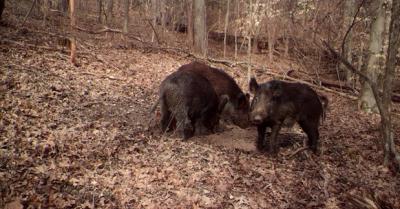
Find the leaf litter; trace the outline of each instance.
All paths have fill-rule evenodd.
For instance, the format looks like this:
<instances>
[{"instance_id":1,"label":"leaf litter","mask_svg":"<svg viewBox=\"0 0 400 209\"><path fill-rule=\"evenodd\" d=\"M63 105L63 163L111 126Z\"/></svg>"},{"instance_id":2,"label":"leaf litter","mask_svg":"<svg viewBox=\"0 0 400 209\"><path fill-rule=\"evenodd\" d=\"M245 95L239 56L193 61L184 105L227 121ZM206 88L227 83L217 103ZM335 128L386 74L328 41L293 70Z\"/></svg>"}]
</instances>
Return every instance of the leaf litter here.
<instances>
[{"instance_id":1,"label":"leaf litter","mask_svg":"<svg viewBox=\"0 0 400 209\"><path fill-rule=\"evenodd\" d=\"M0 42L1 77L0 90L0 195L0 207L9 208L237 208L357 208L350 203L350 196L362 197L372 193L395 208L400 208L400 177L381 165L383 153L380 146L379 117L357 111L355 102L326 92L330 100L329 114L321 127L321 154L316 156L307 151L300 153L289 160L286 156L300 147L305 136L298 128L285 130L280 134L281 154L275 159L255 150L254 143L256 132L254 127L244 130L229 125L225 132L184 141L173 135L162 136L157 127L152 127L150 131L146 129L150 107L157 97L157 88L163 78L181 65L191 61L177 55L154 51L147 52L136 49L125 50L87 46L106 63L84 53L80 54L81 66L77 68L70 65L65 57L42 49L27 48ZM246 73L240 69L220 66L238 80L243 89L247 89L244 81ZM50 42L51 36L42 36L40 42ZM15 41L33 42L33 38L26 37ZM399 137L398 120L394 132ZM269 80L269 76L262 76L260 80ZM112 63L116 68L111 69L107 63Z\"/></svg>"}]
</instances>

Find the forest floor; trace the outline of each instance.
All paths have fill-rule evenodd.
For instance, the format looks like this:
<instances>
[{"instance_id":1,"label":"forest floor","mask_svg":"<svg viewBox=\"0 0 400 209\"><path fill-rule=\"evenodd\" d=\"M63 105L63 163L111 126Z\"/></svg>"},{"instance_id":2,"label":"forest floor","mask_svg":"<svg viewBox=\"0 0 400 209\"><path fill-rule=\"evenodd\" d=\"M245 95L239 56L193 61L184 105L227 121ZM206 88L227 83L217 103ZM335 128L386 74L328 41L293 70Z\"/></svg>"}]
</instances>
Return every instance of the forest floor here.
<instances>
[{"instance_id":1,"label":"forest floor","mask_svg":"<svg viewBox=\"0 0 400 209\"><path fill-rule=\"evenodd\" d=\"M11 18L0 28L0 207L17 208L22 205L31 208L357 208L351 204L356 198L368 198L400 209L400 176L382 165L383 153L380 145L379 116L367 114L357 110L356 101L330 93L320 91L330 99L328 116L320 127L320 155L315 155L308 151L301 152L291 158L287 157L301 146L306 135L297 127L283 130L279 137L282 147L278 156L274 158L257 151L254 146L256 131L254 127L242 129L230 125L223 133L193 138L185 142L174 135L162 135L157 127L152 126L148 131L149 109L157 97L158 86L164 77L192 59L179 54L129 45L118 35L79 35L78 56L79 67L72 66L68 59L68 53L57 45L59 30L46 31L33 21L26 24L25 30L16 27L16 22ZM235 78L243 89L247 91L245 70L216 65ZM395 120L395 137L400 137L400 122ZM261 82L271 78L261 72L258 77ZM283 60L270 65L263 61L266 66L287 65ZM259 55L260 64L265 55Z\"/></svg>"}]
</instances>

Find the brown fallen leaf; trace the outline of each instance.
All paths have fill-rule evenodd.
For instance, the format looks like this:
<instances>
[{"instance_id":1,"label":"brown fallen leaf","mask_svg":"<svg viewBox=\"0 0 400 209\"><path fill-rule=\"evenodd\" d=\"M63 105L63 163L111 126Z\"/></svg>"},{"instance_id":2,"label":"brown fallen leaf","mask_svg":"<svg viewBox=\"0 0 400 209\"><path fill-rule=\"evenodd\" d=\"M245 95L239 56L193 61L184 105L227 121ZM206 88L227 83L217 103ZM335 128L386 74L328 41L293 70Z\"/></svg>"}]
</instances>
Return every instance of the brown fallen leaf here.
<instances>
[{"instance_id":1,"label":"brown fallen leaf","mask_svg":"<svg viewBox=\"0 0 400 209\"><path fill-rule=\"evenodd\" d=\"M4 208L5 209L23 209L23 205L21 204L20 199L19 201L18 199L14 201L6 204Z\"/></svg>"}]
</instances>

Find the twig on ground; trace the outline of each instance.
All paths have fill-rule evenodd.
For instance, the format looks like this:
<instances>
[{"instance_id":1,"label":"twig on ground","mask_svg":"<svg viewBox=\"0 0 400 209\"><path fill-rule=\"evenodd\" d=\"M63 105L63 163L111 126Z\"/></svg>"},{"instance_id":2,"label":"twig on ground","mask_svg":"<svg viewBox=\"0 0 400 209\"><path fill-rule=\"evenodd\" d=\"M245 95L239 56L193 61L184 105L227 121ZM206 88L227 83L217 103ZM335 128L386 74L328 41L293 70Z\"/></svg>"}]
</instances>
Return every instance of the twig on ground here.
<instances>
[{"instance_id":1,"label":"twig on ground","mask_svg":"<svg viewBox=\"0 0 400 209\"><path fill-rule=\"evenodd\" d=\"M102 27L104 28L96 31L93 31L83 28L76 26L74 28L80 31L86 32L92 34L98 34L106 32L121 33L122 33L122 30L110 28L105 26L106 27Z\"/></svg>"},{"instance_id":2,"label":"twig on ground","mask_svg":"<svg viewBox=\"0 0 400 209\"><path fill-rule=\"evenodd\" d=\"M79 74L84 75L88 75L96 77L103 78L111 80L125 81L125 79L117 78L111 76L103 75L99 75L101 76L87 72L82 72Z\"/></svg>"},{"instance_id":3,"label":"twig on ground","mask_svg":"<svg viewBox=\"0 0 400 209\"><path fill-rule=\"evenodd\" d=\"M328 189L330 179L330 175L325 167L323 170L323 174L322 174L324 181L323 187L325 198L327 199L329 198L329 194Z\"/></svg>"},{"instance_id":4,"label":"twig on ground","mask_svg":"<svg viewBox=\"0 0 400 209\"><path fill-rule=\"evenodd\" d=\"M303 151L308 149L308 147L302 147L298 149L289 155L288 154L288 159L291 159L292 158L297 154Z\"/></svg>"},{"instance_id":5,"label":"twig on ground","mask_svg":"<svg viewBox=\"0 0 400 209\"><path fill-rule=\"evenodd\" d=\"M3 42L10 44L12 44L17 45L21 47L30 47L34 48L43 49L51 51L61 51L61 49L44 46L36 45L23 42L20 42L7 39L2 39L0 42L0 43Z\"/></svg>"}]
</instances>

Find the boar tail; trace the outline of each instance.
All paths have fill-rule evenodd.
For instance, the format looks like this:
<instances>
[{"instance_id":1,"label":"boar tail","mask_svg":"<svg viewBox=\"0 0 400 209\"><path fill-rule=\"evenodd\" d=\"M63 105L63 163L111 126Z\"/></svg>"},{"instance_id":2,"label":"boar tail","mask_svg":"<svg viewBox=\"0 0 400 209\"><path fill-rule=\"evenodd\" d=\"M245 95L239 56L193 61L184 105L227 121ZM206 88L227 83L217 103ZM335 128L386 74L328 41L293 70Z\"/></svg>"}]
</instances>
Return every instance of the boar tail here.
<instances>
[{"instance_id":1,"label":"boar tail","mask_svg":"<svg viewBox=\"0 0 400 209\"><path fill-rule=\"evenodd\" d=\"M327 97L323 95L318 95L323 109L322 116L323 121L325 120L326 116L326 114L328 106L329 101Z\"/></svg>"},{"instance_id":2,"label":"boar tail","mask_svg":"<svg viewBox=\"0 0 400 209\"><path fill-rule=\"evenodd\" d=\"M151 106L150 113L149 111L150 114L154 112L158 105L160 101L160 98L158 98L155 103Z\"/></svg>"}]
</instances>

